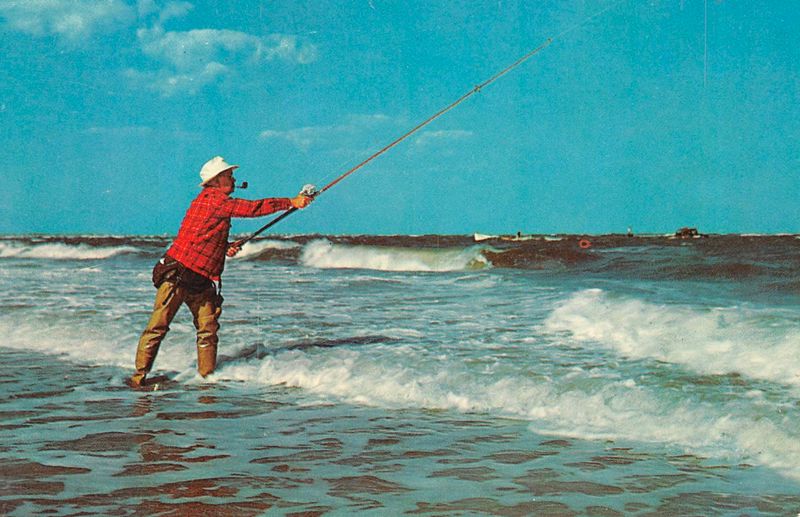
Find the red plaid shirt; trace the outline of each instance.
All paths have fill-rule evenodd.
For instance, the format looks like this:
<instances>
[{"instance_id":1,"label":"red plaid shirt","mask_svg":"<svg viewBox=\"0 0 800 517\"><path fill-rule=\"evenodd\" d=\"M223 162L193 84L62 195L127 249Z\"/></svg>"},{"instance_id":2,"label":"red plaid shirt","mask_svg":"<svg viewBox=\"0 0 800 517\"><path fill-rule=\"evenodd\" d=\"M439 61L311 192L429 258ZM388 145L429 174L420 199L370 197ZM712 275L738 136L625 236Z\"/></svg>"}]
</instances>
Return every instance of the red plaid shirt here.
<instances>
[{"instance_id":1,"label":"red plaid shirt","mask_svg":"<svg viewBox=\"0 0 800 517\"><path fill-rule=\"evenodd\" d=\"M193 201L186 213L177 236L167 253L171 257L177 260L190 269L213 280L219 280L224 266L232 217L259 217L292 207L289 198L267 198L255 201L233 198L216 188L206 187Z\"/></svg>"}]
</instances>

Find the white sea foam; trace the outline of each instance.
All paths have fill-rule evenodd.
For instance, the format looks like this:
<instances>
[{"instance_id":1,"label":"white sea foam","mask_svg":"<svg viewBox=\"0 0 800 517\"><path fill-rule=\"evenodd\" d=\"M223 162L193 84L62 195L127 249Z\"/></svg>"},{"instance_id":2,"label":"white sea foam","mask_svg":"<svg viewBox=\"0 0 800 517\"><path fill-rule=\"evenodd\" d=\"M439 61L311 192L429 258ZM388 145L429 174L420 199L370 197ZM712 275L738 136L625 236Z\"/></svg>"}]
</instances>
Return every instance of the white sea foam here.
<instances>
[{"instance_id":1,"label":"white sea foam","mask_svg":"<svg viewBox=\"0 0 800 517\"><path fill-rule=\"evenodd\" d=\"M553 312L545 322L545 329L551 332L568 332L573 339L580 343L596 343L631 358L650 358L681 365L693 371L705 374L741 373L755 379L762 379L785 384L800 385L800 356L797 352L800 341L800 333L792 319L773 310L763 312L738 308L697 309L685 306L656 305L635 299L613 298L598 288L577 292Z\"/></svg>"},{"instance_id":2,"label":"white sea foam","mask_svg":"<svg viewBox=\"0 0 800 517\"><path fill-rule=\"evenodd\" d=\"M1 346L63 356L67 359L81 364L118 366L128 370L132 368L139 334L150 316L146 305L120 303L112 309L96 307L96 299L86 296L83 290L73 290L64 285L57 296L57 303L46 303L40 298L30 298L31 310L26 313L6 314L0 313L0 333L3 337ZM193 373L195 354L194 346L195 330L190 315L184 313L170 325L171 329L158 355L158 368L164 370ZM145 284L148 298L152 304L152 287ZM73 291L74 295L64 294Z\"/></svg>"},{"instance_id":3,"label":"white sea foam","mask_svg":"<svg viewBox=\"0 0 800 517\"><path fill-rule=\"evenodd\" d=\"M462 357L420 345L426 335L414 329L399 327L385 330L384 335L405 339L409 343L353 348L326 348L277 352L262 359L224 365L210 379L299 387L311 395L388 408L426 408L474 411L529 420L536 432L585 439L621 439L665 444L701 454L738 458L773 467L800 480L800 440L791 421L776 422L742 406L742 399L723 404L689 400L666 391L638 385L635 380L618 375L602 377L578 367L562 377L529 376L526 368L515 368L513 362L504 362L501 368L472 369ZM116 365L130 372L139 326L134 324L116 325L108 325L78 321L67 327L37 317L21 323L6 316L0 320L5 346L65 355L78 363ZM157 369L181 372L177 378L191 382L197 378L194 367L193 326L185 314L176 321L158 356ZM238 333L232 328L227 334L227 350L233 349ZM243 333L252 338L252 329Z\"/></svg>"},{"instance_id":4,"label":"white sea foam","mask_svg":"<svg viewBox=\"0 0 800 517\"><path fill-rule=\"evenodd\" d=\"M70 260L100 260L127 253L135 253L137 249L130 246L94 247L83 244L72 245L59 243L32 244L28 245L18 242L14 243L0 242L0 258L20 258Z\"/></svg>"},{"instance_id":5,"label":"white sea foam","mask_svg":"<svg viewBox=\"0 0 800 517\"><path fill-rule=\"evenodd\" d=\"M264 241L248 242L243 246L240 252L233 258L238 259L245 259L260 255L262 253L267 250L285 250L297 248L301 245L292 241L265 240Z\"/></svg>"},{"instance_id":6,"label":"white sea foam","mask_svg":"<svg viewBox=\"0 0 800 517\"><path fill-rule=\"evenodd\" d=\"M604 379L590 389L576 387L574 380L555 379L535 380L518 373L499 378L493 375L478 375L463 368L462 363L444 355L426 356L418 349L407 347L387 354L376 351L338 350L323 354L310 354L294 351L268 357L257 364L228 366L216 374L218 378L298 387L317 395L334 397L354 403L394 408L411 407L485 412L530 420L536 432L583 439L630 440L665 444L698 454L739 458L773 467L800 480L800 441L792 428L740 411L735 401L728 406L665 397L651 388L638 386L632 379ZM575 375L597 382L593 375L579 369Z\"/></svg>"},{"instance_id":7,"label":"white sea foam","mask_svg":"<svg viewBox=\"0 0 800 517\"><path fill-rule=\"evenodd\" d=\"M369 269L387 271L408 271L431 272L455 271L487 267L488 261L481 255L479 247L450 249L432 249L366 246L334 244L326 240L317 240L305 245L301 255L301 262L307 266L325 269L338 268Z\"/></svg>"}]
</instances>

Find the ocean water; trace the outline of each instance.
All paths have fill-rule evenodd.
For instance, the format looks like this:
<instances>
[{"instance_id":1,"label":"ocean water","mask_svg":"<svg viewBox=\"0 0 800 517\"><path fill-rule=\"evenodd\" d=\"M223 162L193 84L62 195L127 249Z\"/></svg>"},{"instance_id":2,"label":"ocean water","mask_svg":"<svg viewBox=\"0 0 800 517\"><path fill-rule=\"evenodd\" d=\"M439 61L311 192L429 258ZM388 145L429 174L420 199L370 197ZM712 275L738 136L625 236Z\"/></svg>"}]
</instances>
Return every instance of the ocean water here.
<instances>
[{"instance_id":1,"label":"ocean water","mask_svg":"<svg viewBox=\"0 0 800 517\"><path fill-rule=\"evenodd\" d=\"M150 393L123 386L132 369L136 343L153 303L150 268L171 241L166 237L62 237L0 236L0 363L0 515L109 515L350 515L798 515L800 500L800 237L717 235L689 240L658 236L539 236L517 241L454 236L273 236L251 243L226 265L219 369L205 381L195 373L194 330L188 310L182 308L161 348L153 374L172 378Z\"/></svg>"}]
</instances>

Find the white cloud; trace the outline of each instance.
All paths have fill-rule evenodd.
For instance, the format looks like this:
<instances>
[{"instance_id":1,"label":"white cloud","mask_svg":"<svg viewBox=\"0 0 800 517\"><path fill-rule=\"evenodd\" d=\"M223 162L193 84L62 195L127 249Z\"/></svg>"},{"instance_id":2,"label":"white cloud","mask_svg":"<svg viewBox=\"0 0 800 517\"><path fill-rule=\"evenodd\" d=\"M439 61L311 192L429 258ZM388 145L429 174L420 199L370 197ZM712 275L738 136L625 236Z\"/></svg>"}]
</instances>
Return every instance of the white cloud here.
<instances>
[{"instance_id":1,"label":"white cloud","mask_svg":"<svg viewBox=\"0 0 800 517\"><path fill-rule=\"evenodd\" d=\"M377 113L375 114L352 114L348 116L344 125L352 127L372 127L378 124L384 124L392 122L392 118L384 114Z\"/></svg>"},{"instance_id":2,"label":"white cloud","mask_svg":"<svg viewBox=\"0 0 800 517\"><path fill-rule=\"evenodd\" d=\"M274 34L265 38L266 45L261 47L260 51L268 60L275 59L281 59L287 61L296 62L300 64L309 64L317 59L317 49L314 45L308 44L304 45L298 44L297 36Z\"/></svg>"},{"instance_id":3,"label":"white cloud","mask_svg":"<svg viewBox=\"0 0 800 517\"><path fill-rule=\"evenodd\" d=\"M362 138L364 134L370 132L379 127L393 124L393 119L383 114L357 114L346 117L341 123L324 126L310 126L285 130L266 129L259 134L260 138L266 140L283 140L290 143L303 150L308 150L311 146L321 142L329 143L333 137L338 141L345 139Z\"/></svg>"},{"instance_id":4,"label":"white cloud","mask_svg":"<svg viewBox=\"0 0 800 517\"><path fill-rule=\"evenodd\" d=\"M191 70L191 73L172 70L142 71L130 69L124 73L133 83L158 91L163 95L167 97L180 93L194 94L207 85L215 82L229 69L224 65L214 62L204 64L201 68Z\"/></svg>"},{"instance_id":5,"label":"white cloud","mask_svg":"<svg viewBox=\"0 0 800 517\"><path fill-rule=\"evenodd\" d=\"M230 30L200 29L181 32L166 32L159 28L138 30L137 35L143 51L147 55L157 60L168 63L178 69L196 69L207 63L220 60L226 57L237 57L241 55L253 55L257 50L261 40L245 33Z\"/></svg>"},{"instance_id":6,"label":"white cloud","mask_svg":"<svg viewBox=\"0 0 800 517\"><path fill-rule=\"evenodd\" d=\"M188 2L178 1L169 1L159 14L159 23L163 23L174 18L180 18L186 15L194 6Z\"/></svg>"},{"instance_id":7,"label":"white cloud","mask_svg":"<svg viewBox=\"0 0 800 517\"><path fill-rule=\"evenodd\" d=\"M15 30L36 36L45 36L56 35L69 42L75 43L89 37L96 32L109 31L129 24L131 20L135 19L136 13L134 9L121 0L83 0L79 2L71 0L29 0L11 1L0 2L0 14L8 26Z\"/></svg>"},{"instance_id":8,"label":"white cloud","mask_svg":"<svg viewBox=\"0 0 800 517\"><path fill-rule=\"evenodd\" d=\"M419 136L415 141L415 145L421 146L430 145L439 142L455 140L461 140L473 136L473 132L466 130L439 130L435 131L425 131L419 135Z\"/></svg>"},{"instance_id":9,"label":"white cloud","mask_svg":"<svg viewBox=\"0 0 800 517\"><path fill-rule=\"evenodd\" d=\"M163 8L159 7L159 3L154 0L137 0L137 11L140 18L146 18L151 15L158 14L158 24L162 24L170 19L183 17L195 7L191 3L184 1L170 0Z\"/></svg>"},{"instance_id":10,"label":"white cloud","mask_svg":"<svg viewBox=\"0 0 800 517\"><path fill-rule=\"evenodd\" d=\"M158 11L158 7L155 0L137 0L137 7L138 15L142 18L147 16Z\"/></svg>"},{"instance_id":11,"label":"white cloud","mask_svg":"<svg viewBox=\"0 0 800 517\"><path fill-rule=\"evenodd\" d=\"M296 36L280 34L258 36L239 31L219 29L199 29L184 31L164 31L163 24L169 20L182 17L195 7L190 3L182 0L41 0L0 0L0 17L6 26L14 30L37 36L56 36L72 44L78 43L99 32L125 28L129 30L137 21L148 24L152 28L140 28L136 33L143 54L153 60L156 66L151 69L128 69L124 74L138 86L158 91L167 96L183 92L195 93L205 86L217 82L224 74L247 66L275 60L307 65L317 59L317 49L314 45L301 42Z\"/></svg>"},{"instance_id":12,"label":"white cloud","mask_svg":"<svg viewBox=\"0 0 800 517\"><path fill-rule=\"evenodd\" d=\"M295 36L281 35L271 35L264 38L237 31L216 29L198 29L187 31L166 31L157 27L152 29L140 29L137 34L144 53L152 57L169 63L178 68L193 68L200 62L206 63L227 58L258 60L282 59L286 61L301 63L308 63L316 59L316 48L312 45L299 45Z\"/></svg>"},{"instance_id":13,"label":"white cloud","mask_svg":"<svg viewBox=\"0 0 800 517\"><path fill-rule=\"evenodd\" d=\"M129 76L143 78L154 88L166 95L171 95L180 91L196 92L198 88L212 82L229 69L228 63L232 66L248 63L254 64L277 59L304 64L316 59L316 48L312 45L299 45L295 36L275 35L260 37L237 31L216 29L198 29L187 31L165 31L159 26L149 29L138 29L137 34L143 53L166 67L157 72L129 72Z\"/></svg>"},{"instance_id":14,"label":"white cloud","mask_svg":"<svg viewBox=\"0 0 800 517\"><path fill-rule=\"evenodd\" d=\"M273 130L265 130L260 133L261 139L282 139L304 150L308 150L312 144L331 132L332 128L326 127L304 127L285 131Z\"/></svg>"}]
</instances>

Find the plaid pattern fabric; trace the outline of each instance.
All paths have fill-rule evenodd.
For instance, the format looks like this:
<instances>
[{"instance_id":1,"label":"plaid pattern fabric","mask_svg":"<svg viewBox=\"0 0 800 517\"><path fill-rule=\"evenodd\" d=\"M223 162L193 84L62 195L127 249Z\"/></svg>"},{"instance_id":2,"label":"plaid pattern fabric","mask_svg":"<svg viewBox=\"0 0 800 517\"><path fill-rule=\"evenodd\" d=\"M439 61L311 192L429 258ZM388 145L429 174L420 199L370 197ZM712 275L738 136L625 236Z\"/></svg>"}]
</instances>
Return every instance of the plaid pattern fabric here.
<instances>
[{"instance_id":1,"label":"plaid pattern fabric","mask_svg":"<svg viewBox=\"0 0 800 517\"><path fill-rule=\"evenodd\" d=\"M232 217L248 218L263 216L282 210L288 210L292 206L289 198L267 198L255 201L233 198L216 188L207 187L194 199L187 211L175 240L167 252L169 256L179 261L188 268L213 280L219 280L224 266Z\"/></svg>"}]
</instances>

